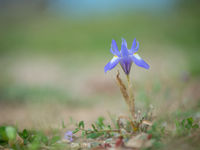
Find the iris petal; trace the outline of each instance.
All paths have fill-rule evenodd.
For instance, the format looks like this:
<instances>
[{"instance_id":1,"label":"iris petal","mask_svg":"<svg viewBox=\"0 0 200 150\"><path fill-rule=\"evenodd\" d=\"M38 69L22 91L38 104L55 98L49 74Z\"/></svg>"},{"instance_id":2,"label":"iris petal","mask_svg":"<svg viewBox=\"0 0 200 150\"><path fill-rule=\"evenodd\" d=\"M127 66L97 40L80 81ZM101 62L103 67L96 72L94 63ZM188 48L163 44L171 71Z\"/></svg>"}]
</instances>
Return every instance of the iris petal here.
<instances>
[{"instance_id":1,"label":"iris petal","mask_svg":"<svg viewBox=\"0 0 200 150\"><path fill-rule=\"evenodd\" d=\"M136 46L136 37L133 41L131 49L132 52L135 48Z\"/></svg>"},{"instance_id":2,"label":"iris petal","mask_svg":"<svg viewBox=\"0 0 200 150\"><path fill-rule=\"evenodd\" d=\"M139 43L138 40L137 42L135 38L132 45L130 52L131 51L132 54L137 52L139 49Z\"/></svg>"},{"instance_id":3,"label":"iris petal","mask_svg":"<svg viewBox=\"0 0 200 150\"><path fill-rule=\"evenodd\" d=\"M127 75L128 75L131 69L132 61L130 57L126 57L126 58L121 59L120 62L122 68Z\"/></svg>"},{"instance_id":4,"label":"iris petal","mask_svg":"<svg viewBox=\"0 0 200 150\"><path fill-rule=\"evenodd\" d=\"M112 42L111 47L114 51L117 56L120 56L120 52L119 51L115 40L113 38Z\"/></svg>"},{"instance_id":5,"label":"iris petal","mask_svg":"<svg viewBox=\"0 0 200 150\"><path fill-rule=\"evenodd\" d=\"M139 49L139 42L137 40L137 45L135 49L137 51L135 51L136 53Z\"/></svg>"},{"instance_id":6,"label":"iris petal","mask_svg":"<svg viewBox=\"0 0 200 150\"><path fill-rule=\"evenodd\" d=\"M110 48L110 52L114 55L116 55L112 48Z\"/></svg>"},{"instance_id":7,"label":"iris petal","mask_svg":"<svg viewBox=\"0 0 200 150\"><path fill-rule=\"evenodd\" d=\"M127 57L129 54L127 47L127 45L126 41L122 39L121 51L122 57Z\"/></svg>"},{"instance_id":8,"label":"iris petal","mask_svg":"<svg viewBox=\"0 0 200 150\"><path fill-rule=\"evenodd\" d=\"M107 71L112 69L119 63L120 59L119 57L115 56L114 56L110 62L104 67L104 72L108 72Z\"/></svg>"},{"instance_id":9,"label":"iris petal","mask_svg":"<svg viewBox=\"0 0 200 150\"><path fill-rule=\"evenodd\" d=\"M151 67L137 54L135 54L131 56L133 62L140 67L142 67L146 69L149 69Z\"/></svg>"},{"instance_id":10,"label":"iris petal","mask_svg":"<svg viewBox=\"0 0 200 150\"><path fill-rule=\"evenodd\" d=\"M122 44L124 44L127 49L127 43L125 39L123 37L122 39Z\"/></svg>"}]
</instances>

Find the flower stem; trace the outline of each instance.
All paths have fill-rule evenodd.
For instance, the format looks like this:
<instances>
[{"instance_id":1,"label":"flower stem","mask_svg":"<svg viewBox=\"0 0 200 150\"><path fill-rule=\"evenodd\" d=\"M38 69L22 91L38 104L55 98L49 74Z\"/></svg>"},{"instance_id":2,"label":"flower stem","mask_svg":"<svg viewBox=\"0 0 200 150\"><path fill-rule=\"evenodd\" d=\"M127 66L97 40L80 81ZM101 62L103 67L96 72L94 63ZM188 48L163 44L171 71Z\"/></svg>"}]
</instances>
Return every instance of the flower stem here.
<instances>
[{"instance_id":1,"label":"flower stem","mask_svg":"<svg viewBox=\"0 0 200 150\"><path fill-rule=\"evenodd\" d=\"M130 106L129 104L131 114L134 120L135 116L135 100L133 92L133 88L132 83L130 79L130 77L131 76L127 75L128 87L129 98L129 102Z\"/></svg>"},{"instance_id":2,"label":"flower stem","mask_svg":"<svg viewBox=\"0 0 200 150\"><path fill-rule=\"evenodd\" d=\"M121 79L120 77L119 70L116 77L116 78L118 85L120 88L120 90L124 98L126 103L127 103L129 110L134 120L135 118L135 111L134 98L132 84L128 75L127 74L128 86L128 90L125 85Z\"/></svg>"},{"instance_id":3,"label":"flower stem","mask_svg":"<svg viewBox=\"0 0 200 150\"><path fill-rule=\"evenodd\" d=\"M120 77L119 70L116 77L116 78L118 85L120 88L120 90L124 98L126 103L127 103L128 107L129 107L130 104L129 97L126 86L125 85L121 79Z\"/></svg>"}]
</instances>

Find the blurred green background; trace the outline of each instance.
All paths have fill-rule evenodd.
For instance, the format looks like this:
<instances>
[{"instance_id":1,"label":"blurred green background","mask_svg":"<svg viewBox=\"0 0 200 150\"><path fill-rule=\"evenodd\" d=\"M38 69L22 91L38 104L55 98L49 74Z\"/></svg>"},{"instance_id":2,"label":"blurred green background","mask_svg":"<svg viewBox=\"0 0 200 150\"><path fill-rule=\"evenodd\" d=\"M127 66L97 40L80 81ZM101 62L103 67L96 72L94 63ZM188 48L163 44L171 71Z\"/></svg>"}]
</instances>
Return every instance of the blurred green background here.
<instances>
[{"instance_id":1,"label":"blurred green background","mask_svg":"<svg viewBox=\"0 0 200 150\"><path fill-rule=\"evenodd\" d=\"M118 68L104 75L103 67L112 57L109 51L112 39L115 39L120 47L122 37L126 39L130 47L135 36L140 43L140 49L139 53L143 59L150 64L151 69L147 71L134 65L131 74L135 86L136 100L138 108L143 109L147 108L150 104L161 106L158 109L162 110L163 108L174 111L179 108L185 108L189 104L193 109L192 101L193 99L195 108L199 107L199 97L200 53L200 21L199 17L200 11L200 2L197 0L165 0L161 1L157 0L137 0L133 1L129 0L123 1L109 0L96 1L88 0L84 1L72 0L59 0L55 1L51 0L0 0L0 108L0 112L1 116L0 123L10 123L23 122L25 126L33 126L39 122L43 126L64 120L71 116L78 119L82 118L91 120L99 115L105 114L109 111L115 113L128 112L115 82L115 75Z\"/></svg>"}]
</instances>

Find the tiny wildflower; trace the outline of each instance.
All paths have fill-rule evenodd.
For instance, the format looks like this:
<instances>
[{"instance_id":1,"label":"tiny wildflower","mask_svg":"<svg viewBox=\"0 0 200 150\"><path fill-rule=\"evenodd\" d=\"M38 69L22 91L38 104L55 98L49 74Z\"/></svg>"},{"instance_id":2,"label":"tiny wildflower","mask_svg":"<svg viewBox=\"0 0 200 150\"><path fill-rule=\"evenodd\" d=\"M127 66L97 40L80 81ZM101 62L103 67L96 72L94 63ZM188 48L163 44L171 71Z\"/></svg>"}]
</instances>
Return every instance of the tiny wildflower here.
<instances>
[{"instance_id":1,"label":"tiny wildflower","mask_svg":"<svg viewBox=\"0 0 200 150\"><path fill-rule=\"evenodd\" d=\"M131 49L129 49L127 48L127 44L126 40L122 38L121 52L119 50L115 41L116 40L112 40L111 48L110 51L114 56L108 64L104 67L104 71L107 72L107 71L113 69L119 62L126 75L129 75L132 63L133 61L137 66L142 67L146 69L149 69L149 65L137 54L137 52L139 49L139 44L138 40L136 43L136 39L134 39L132 45Z\"/></svg>"},{"instance_id":2,"label":"tiny wildflower","mask_svg":"<svg viewBox=\"0 0 200 150\"><path fill-rule=\"evenodd\" d=\"M73 140L72 135L73 137L73 132L71 131L67 131L64 136L65 141L66 140L69 140L71 143Z\"/></svg>"}]
</instances>

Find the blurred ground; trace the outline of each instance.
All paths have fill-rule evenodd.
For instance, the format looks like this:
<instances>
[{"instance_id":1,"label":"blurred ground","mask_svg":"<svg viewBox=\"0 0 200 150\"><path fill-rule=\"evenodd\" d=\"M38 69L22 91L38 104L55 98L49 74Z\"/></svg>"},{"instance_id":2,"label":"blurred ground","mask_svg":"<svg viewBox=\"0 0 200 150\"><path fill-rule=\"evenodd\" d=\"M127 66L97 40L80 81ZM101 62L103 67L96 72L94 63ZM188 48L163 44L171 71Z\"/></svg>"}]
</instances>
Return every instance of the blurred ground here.
<instances>
[{"instance_id":1,"label":"blurred ground","mask_svg":"<svg viewBox=\"0 0 200 150\"><path fill-rule=\"evenodd\" d=\"M103 71L104 64L106 63L105 58L98 58L92 63L84 62L84 66L74 65L70 67L70 64L62 64L62 60L57 60L50 58L33 56L29 60L28 57L19 58L15 57L7 68L12 84L6 84L1 95L2 99L8 99L5 101L1 101L0 110L1 117L0 120L0 124L15 124L22 128L60 128L62 121L69 123L71 117L75 120L84 120L89 124L99 116L104 116L109 118L109 113L117 115L128 115L128 110L115 82L115 75L117 70L121 70L120 65L114 70L105 74ZM188 70L187 65L185 61L186 57L183 52L182 54L173 52L169 53L170 49L165 51L152 54L141 50L140 55L146 57L148 62L151 66L151 69L147 71L134 65L133 66L131 74L135 90L137 109L143 112L149 109L150 105L153 105L155 114L158 118L179 111L189 111L187 115L191 115L190 110L198 110L194 113L198 119L200 116L200 112L197 108L199 107L199 89L200 81L198 78L194 79L191 76L186 70ZM76 63L82 64L85 58L80 58ZM176 63L173 61L169 61L167 58L176 59ZM165 56L161 61L159 56ZM123 76L123 72L120 73L126 82Z\"/></svg>"}]
</instances>

